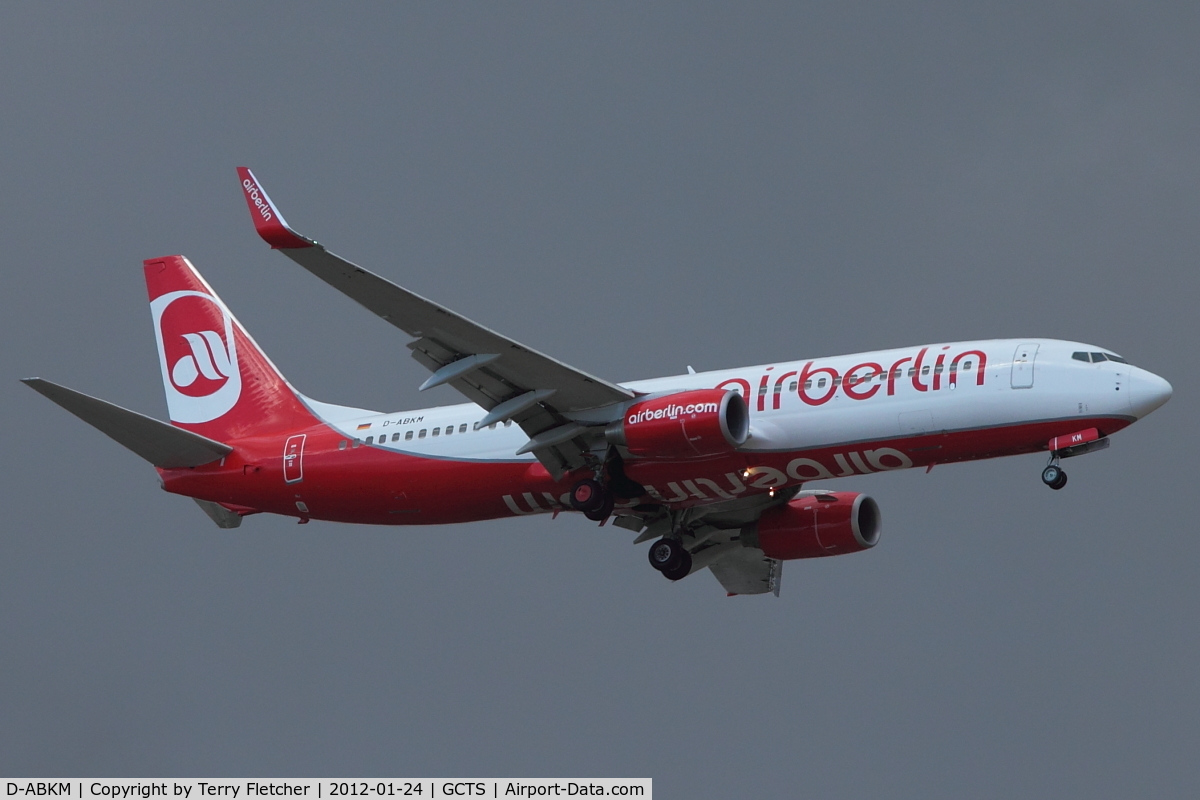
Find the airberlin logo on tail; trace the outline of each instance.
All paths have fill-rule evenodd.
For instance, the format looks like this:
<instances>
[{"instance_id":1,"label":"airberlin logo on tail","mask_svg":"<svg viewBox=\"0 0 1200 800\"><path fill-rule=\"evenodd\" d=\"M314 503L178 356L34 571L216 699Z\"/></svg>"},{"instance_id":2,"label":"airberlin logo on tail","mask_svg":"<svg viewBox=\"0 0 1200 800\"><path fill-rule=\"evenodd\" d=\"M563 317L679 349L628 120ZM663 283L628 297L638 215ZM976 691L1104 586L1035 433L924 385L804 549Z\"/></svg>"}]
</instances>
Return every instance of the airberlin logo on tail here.
<instances>
[{"instance_id":1,"label":"airberlin logo on tail","mask_svg":"<svg viewBox=\"0 0 1200 800\"><path fill-rule=\"evenodd\" d=\"M160 360L171 420L182 423L203 423L217 418L234 408L240 396L242 385L235 344L233 320L221 304L210 295L193 291L180 291L164 295L151 302Z\"/></svg>"},{"instance_id":2,"label":"airberlin logo on tail","mask_svg":"<svg viewBox=\"0 0 1200 800\"><path fill-rule=\"evenodd\" d=\"M233 356L218 333L214 331L202 331L198 333L186 333L181 335L190 346L192 353L179 359L171 369L171 379L176 388L183 390L194 385L199 377L212 381L222 381L232 376Z\"/></svg>"},{"instance_id":3,"label":"airberlin logo on tail","mask_svg":"<svg viewBox=\"0 0 1200 800\"><path fill-rule=\"evenodd\" d=\"M270 222L273 218L273 214L270 205L257 185L251 179L247 178L243 180L243 187L248 197L264 220Z\"/></svg>"}]
</instances>

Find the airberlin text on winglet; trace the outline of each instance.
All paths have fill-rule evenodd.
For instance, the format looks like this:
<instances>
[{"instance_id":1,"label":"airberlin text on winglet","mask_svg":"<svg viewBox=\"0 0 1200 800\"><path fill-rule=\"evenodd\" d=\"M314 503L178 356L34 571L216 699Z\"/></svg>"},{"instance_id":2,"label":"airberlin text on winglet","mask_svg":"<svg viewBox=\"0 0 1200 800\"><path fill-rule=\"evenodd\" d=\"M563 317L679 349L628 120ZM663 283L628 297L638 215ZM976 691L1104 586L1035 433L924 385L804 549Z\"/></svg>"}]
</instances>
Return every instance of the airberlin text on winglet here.
<instances>
[{"instance_id":1,"label":"airberlin text on winglet","mask_svg":"<svg viewBox=\"0 0 1200 800\"><path fill-rule=\"evenodd\" d=\"M264 221L271 221L273 217L270 204L263 197L260 188L251 180L247 178L243 180L243 187Z\"/></svg>"}]
</instances>

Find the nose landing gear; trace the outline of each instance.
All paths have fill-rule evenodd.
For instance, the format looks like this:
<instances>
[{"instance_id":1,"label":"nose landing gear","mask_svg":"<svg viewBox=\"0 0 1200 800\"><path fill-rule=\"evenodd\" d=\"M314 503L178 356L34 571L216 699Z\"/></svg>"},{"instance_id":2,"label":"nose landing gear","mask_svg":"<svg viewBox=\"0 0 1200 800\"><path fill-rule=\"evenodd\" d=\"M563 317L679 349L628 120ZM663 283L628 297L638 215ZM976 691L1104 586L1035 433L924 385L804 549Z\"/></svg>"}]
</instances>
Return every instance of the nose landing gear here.
<instances>
[{"instance_id":1,"label":"nose landing gear","mask_svg":"<svg viewBox=\"0 0 1200 800\"><path fill-rule=\"evenodd\" d=\"M1042 481L1053 490L1061 490L1067 483L1067 475L1057 463L1057 459L1054 459L1042 472Z\"/></svg>"}]
</instances>

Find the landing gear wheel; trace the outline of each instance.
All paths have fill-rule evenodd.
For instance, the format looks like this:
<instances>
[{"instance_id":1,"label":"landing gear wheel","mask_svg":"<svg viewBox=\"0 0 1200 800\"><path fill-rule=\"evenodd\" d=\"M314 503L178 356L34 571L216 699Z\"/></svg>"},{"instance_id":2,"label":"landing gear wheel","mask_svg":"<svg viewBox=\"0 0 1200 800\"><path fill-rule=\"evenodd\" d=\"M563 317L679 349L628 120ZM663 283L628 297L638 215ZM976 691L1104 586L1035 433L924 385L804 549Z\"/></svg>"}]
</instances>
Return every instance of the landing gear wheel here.
<instances>
[{"instance_id":1,"label":"landing gear wheel","mask_svg":"<svg viewBox=\"0 0 1200 800\"><path fill-rule=\"evenodd\" d=\"M614 498L605 492L603 505L599 508L591 511L585 511L584 514L587 519L594 521L601 522L607 519L612 513L615 503Z\"/></svg>"},{"instance_id":2,"label":"landing gear wheel","mask_svg":"<svg viewBox=\"0 0 1200 800\"><path fill-rule=\"evenodd\" d=\"M674 539L663 538L651 546L648 555L651 566L665 574L669 571L677 570L686 558L690 567L690 556L680 543Z\"/></svg>"},{"instance_id":3,"label":"landing gear wheel","mask_svg":"<svg viewBox=\"0 0 1200 800\"><path fill-rule=\"evenodd\" d=\"M570 503L574 509L585 513L599 511L607 502L611 502L605 489L597 480L585 479L576 483L572 488L570 494Z\"/></svg>"},{"instance_id":4,"label":"landing gear wheel","mask_svg":"<svg viewBox=\"0 0 1200 800\"><path fill-rule=\"evenodd\" d=\"M662 574L668 579L672 581L678 581L690 574L692 566L692 555L687 551L683 549L681 562L674 568L662 570Z\"/></svg>"},{"instance_id":5,"label":"landing gear wheel","mask_svg":"<svg viewBox=\"0 0 1200 800\"><path fill-rule=\"evenodd\" d=\"M1067 484L1067 475L1058 465L1052 464L1044 469L1042 475L1043 482L1053 490L1060 490Z\"/></svg>"}]
</instances>

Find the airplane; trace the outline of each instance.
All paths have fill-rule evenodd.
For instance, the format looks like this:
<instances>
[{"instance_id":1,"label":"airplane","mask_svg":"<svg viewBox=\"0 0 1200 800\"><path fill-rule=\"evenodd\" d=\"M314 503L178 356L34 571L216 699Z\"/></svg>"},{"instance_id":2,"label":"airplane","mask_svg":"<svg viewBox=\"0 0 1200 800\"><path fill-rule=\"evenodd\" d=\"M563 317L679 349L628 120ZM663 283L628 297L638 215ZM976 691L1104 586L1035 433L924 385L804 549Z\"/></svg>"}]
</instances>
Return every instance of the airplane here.
<instances>
[{"instance_id":1,"label":"airplane","mask_svg":"<svg viewBox=\"0 0 1200 800\"><path fill-rule=\"evenodd\" d=\"M1068 482L1060 461L1107 448L1110 436L1162 406L1173 394L1169 382L1106 349L1082 343L1038 338L955 342L785 362L619 383L588 374L514 341L341 258L289 226L252 172L239 166L238 177L257 233L267 244L405 333L413 359L431 372L420 391L447 384L467 398L463 404L382 413L315 401L293 388L187 259L178 255L145 260L144 269L170 420L169 424L36 377L23 382L154 465L165 491L190 497L222 528L236 528L244 517L263 512L310 520L387 525L443 524L568 511L636 533L635 544L649 542L649 563L672 582L708 568L729 595L779 593L783 561L861 552L877 546L882 529L879 505L866 494L804 487L814 481L1037 452L1049 453L1041 481L1056 491Z\"/></svg>"}]
</instances>

